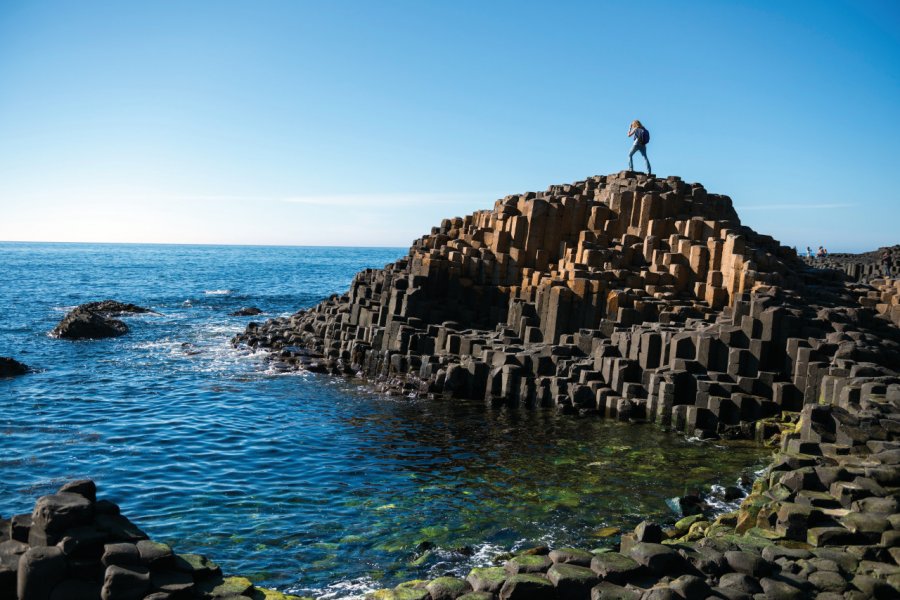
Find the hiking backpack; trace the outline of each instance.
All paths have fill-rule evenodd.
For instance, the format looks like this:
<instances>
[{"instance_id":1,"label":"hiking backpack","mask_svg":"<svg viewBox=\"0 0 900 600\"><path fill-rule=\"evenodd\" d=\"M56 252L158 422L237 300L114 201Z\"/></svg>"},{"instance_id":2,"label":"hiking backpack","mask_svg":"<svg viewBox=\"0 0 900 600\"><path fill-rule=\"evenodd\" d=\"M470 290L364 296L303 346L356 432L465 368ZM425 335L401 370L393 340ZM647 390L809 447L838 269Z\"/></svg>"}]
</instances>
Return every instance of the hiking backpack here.
<instances>
[{"instance_id":1,"label":"hiking backpack","mask_svg":"<svg viewBox=\"0 0 900 600\"><path fill-rule=\"evenodd\" d=\"M641 144L645 145L649 143L650 137L649 130L644 127L641 127L638 132L638 140Z\"/></svg>"}]
</instances>

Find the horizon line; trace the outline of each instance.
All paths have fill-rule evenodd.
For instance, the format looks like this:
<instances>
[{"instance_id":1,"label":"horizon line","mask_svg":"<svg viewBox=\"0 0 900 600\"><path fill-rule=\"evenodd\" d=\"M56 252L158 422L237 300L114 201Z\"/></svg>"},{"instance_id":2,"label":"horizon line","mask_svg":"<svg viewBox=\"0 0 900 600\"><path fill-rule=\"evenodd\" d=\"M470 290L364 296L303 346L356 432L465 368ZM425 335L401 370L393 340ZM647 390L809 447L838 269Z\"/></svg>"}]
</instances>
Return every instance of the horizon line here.
<instances>
[{"instance_id":1,"label":"horizon line","mask_svg":"<svg viewBox=\"0 0 900 600\"><path fill-rule=\"evenodd\" d=\"M356 246L346 245L315 244L311 245L293 244L236 243L188 242L113 242L91 241L63 241L41 240L0 240L0 244L67 244L72 245L76 244L83 245L131 245L135 246L142 245L173 246L228 246L251 247L286 248L326 248L401 249L408 248L408 246L374 245L360 245Z\"/></svg>"}]
</instances>

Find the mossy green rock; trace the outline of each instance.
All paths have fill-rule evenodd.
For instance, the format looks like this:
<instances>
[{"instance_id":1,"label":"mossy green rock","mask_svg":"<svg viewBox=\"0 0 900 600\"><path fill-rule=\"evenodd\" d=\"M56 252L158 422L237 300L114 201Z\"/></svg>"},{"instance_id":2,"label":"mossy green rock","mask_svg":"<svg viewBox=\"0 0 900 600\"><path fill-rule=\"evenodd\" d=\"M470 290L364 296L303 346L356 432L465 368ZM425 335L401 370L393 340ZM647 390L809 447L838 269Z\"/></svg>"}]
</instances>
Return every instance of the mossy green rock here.
<instances>
[{"instance_id":1,"label":"mossy green rock","mask_svg":"<svg viewBox=\"0 0 900 600\"><path fill-rule=\"evenodd\" d=\"M221 573L221 569L217 564L203 555L193 554L177 554L175 561L175 568L180 571L192 573L196 577L200 578L207 577Z\"/></svg>"},{"instance_id":2,"label":"mossy green rock","mask_svg":"<svg viewBox=\"0 0 900 600\"><path fill-rule=\"evenodd\" d=\"M313 599L284 593L279 591L265 588L256 588L253 592L251 597L255 600L313 600Z\"/></svg>"},{"instance_id":3,"label":"mossy green rock","mask_svg":"<svg viewBox=\"0 0 900 600\"><path fill-rule=\"evenodd\" d=\"M453 577L440 577L433 580L427 584L426 589L431 596L432 600L455 600L460 596L472 591L472 588L465 580Z\"/></svg>"},{"instance_id":4,"label":"mossy green rock","mask_svg":"<svg viewBox=\"0 0 900 600\"><path fill-rule=\"evenodd\" d=\"M702 513L685 517L677 521L674 526L675 532L675 537L680 537L685 535L689 531L691 526L696 522L707 519Z\"/></svg>"},{"instance_id":5,"label":"mossy green rock","mask_svg":"<svg viewBox=\"0 0 900 600\"><path fill-rule=\"evenodd\" d=\"M214 598L218 597L237 596L248 595L254 588L252 582L245 577L233 576L218 580L215 579L199 585L198 587L201 591Z\"/></svg>"},{"instance_id":6,"label":"mossy green rock","mask_svg":"<svg viewBox=\"0 0 900 600\"><path fill-rule=\"evenodd\" d=\"M507 571L502 567L489 567L487 568L473 568L466 577L466 581L470 584L473 590L480 592L498 593L507 577Z\"/></svg>"},{"instance_id":7,"label":"mossy green rock","mask_svg":"<svg viewBox=\"0 0 900 600\"><path fill-rule=\"evenodd\" d=\"M561 563L557 563L552 566L547 574L547 578L552 584L558 588L560 594L567 596L575 596L586 595L591 588L599 582L599 578L591 569L576 565Z\"/></svg>"},{"instance_id":8,"label":"mossy green rock","mask_svg":"<svg viewBox=\"0 0 900 600\"><path fill-rule=\"evenodd\" d=\"M409 586L402 584L393 589L385 589L377 590L366 595L366 600L427 600L430 596L426 589Z\"/></svg>"},{"instance_id":9,"label":"mossy green rock","mask_svg":"<svg viewBox=\"0 0 900 600\"><path fill-rule=\"evenodd\" d=\"M494 600L495 595L491 593L482 591L474 591L476 592L471 592L459 597L457 600Z\"/></svg>"},{"instance_id":10,"label":"mossy green rock","mask_svg":"<svg viewBox=\"0 0 900 600\"><path fill-rule=\"evenodd\" d=\"M553 600L556 596L556 590L553 585L549 580L542 576L534 574L519 574L511 576L507 579L501 589L499 596L501 600Z\"/></svg>"},{"instance_id":11,"label":"mossy green rock","mask_svg":"<svg viewBox=\"0 0 900 600\"><path fill-rule=\"evenodd\" d=\"M553 563L548 555L520 555L511 559L505 563L504 568L508 574L513 575L521 573L542 573L547 571Z\"/></svg>"},{"instance_id":12,"label":"mossy green rock","mask_svg":"<svg viewBox=\"0 0 900 600\"><path fill-rule=\"evenodd\" d=\"M591 570L599 575L605 580L615 583L623 582L640 569L640 565L633 559L617 552L606 552L608 553L599 554L594 557L591 564Z\"/></svg>"}]
</instances>

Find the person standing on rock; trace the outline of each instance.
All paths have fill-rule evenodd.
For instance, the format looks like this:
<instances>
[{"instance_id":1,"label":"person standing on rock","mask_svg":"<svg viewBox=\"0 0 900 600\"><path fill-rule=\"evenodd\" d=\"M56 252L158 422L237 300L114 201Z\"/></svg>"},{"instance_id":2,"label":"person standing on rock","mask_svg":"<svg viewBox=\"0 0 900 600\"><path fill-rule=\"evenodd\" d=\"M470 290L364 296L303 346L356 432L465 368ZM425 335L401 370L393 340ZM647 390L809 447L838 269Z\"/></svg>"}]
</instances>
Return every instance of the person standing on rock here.
<instances>
[{"instance_id":1,"label":"person standing on rock","mask_svg":"<svg viewBox=\"0 0 900 600\"><path fill-rule=\"evenodd\" d=\"M649 131L643 126L639 120L634 120L629 129L627 136L634 138L634 143L629 154L629 170L633 171L633 156L636 152L640 152L646 163L648 176L652 174L651 166L646 151L646 146L649 142Z\"/></svg>"},{"instance_id":2,"label":"person standing on rock","mask_svg":"<svg viewBox=\"0 0 900 600\"><path fill-rule=\"evenodd\" d=\"M891 274L892 262L892 257L888 251L884 251L881 258L883 274L885 278L889 278Z\"/></svg>"}]
</instances>

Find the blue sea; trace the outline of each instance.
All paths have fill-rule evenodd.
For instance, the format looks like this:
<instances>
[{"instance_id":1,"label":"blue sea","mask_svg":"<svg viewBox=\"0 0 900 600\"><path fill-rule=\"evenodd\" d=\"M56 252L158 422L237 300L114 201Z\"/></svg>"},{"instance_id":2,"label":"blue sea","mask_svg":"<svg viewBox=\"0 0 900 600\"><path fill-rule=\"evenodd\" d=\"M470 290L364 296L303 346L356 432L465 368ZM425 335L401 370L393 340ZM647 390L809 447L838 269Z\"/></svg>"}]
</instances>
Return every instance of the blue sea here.
<instances>
[{"instance_id":1,"label":"blue sea","mask_svg":"<svg viewBox=\"0 0 900 600\"><path fill-rule=\"evenodd\" d=\"M553 410L493 408L480 402L381 397L360 382L303 373L270 372L262 354L231 346L230 339L251 321L289 315L347 287L358 270L381 266L406 254L401 248L348 248L0 243L0 356L12 356L36 369L31 375L0 381L0 516L31 512L35 499L73 478L93 478L101 496L119 503L123 512L154 539L172 544L176 551L208 554L229 574L242 574L263 585L318 597L351 597L407 579L466 573L502 552L541 543L592 548L613 543L606 526L632 526L645 517L674 520L673 500L684 493L735 483L740 474L757 469L765 454L759 448L698 443L659 429L556 414ZM135 303L155 312L124 318L131 332L116 339L74 342L50 338L47 333L74 305L106 299ZM251 305L265 312L259 317L231 317L228 313Z\"/></svg>"}]
</instances>

